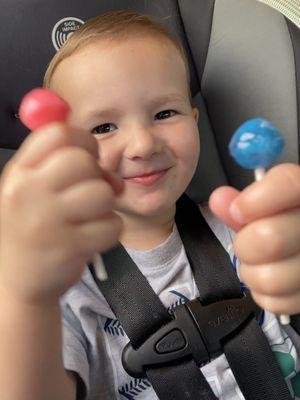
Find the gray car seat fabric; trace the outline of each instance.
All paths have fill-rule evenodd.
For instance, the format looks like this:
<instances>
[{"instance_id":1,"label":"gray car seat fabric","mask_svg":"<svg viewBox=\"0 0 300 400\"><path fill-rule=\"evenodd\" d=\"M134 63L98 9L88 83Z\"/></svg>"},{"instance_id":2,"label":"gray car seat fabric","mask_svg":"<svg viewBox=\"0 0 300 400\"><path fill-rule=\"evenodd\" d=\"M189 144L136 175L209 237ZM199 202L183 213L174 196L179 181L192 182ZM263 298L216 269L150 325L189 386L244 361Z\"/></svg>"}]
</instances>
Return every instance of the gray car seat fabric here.
<instances>
[{"instance_id":1,"label":"gray car seat fabric","mask_svg":"<svg viewBox=\"0 0 300 400\"><path fill-rule=\"evenodd\" d=\"M299 140L300 120L299 97L300 71L300 30L279 12L257 0L155 0L149 1L129 0L91 1L79 0L53 0L46 2L35 0L0 0L2 34L0 40L0 51L2 56L0 60L0 166L4 165L7 160L20 145L28 133L17 117L19 103L24 94L34 87L41 85L46 66L56 50L52 42L52 30L60 22L63 29L56 38L63 40L71 30L76 18L83 21L93 16L115 9L130 9L152 15L168 27L181 41L187 53L191 72L191 89L194 103L200 110L199 126L202 150L197 171L187 191L195 201L206 201L212 190L220 185L229 183L241 189L253 180L252 172L238 167L228 154L228 143L235 129L247 119L258 117L267 118L280 128L286 140L286 148L280 161L299 162Z\"/></svg>"},{"instance_id":2,"label":"gray car seat fabric","mask_svg":"<svg viewBox=\"0 0 300 400\"><path fill-rule=\"evenodd\" d=\"M298 129L297 113L298 114L294 52L286 21L283 16L266 5L257 3L252 0L221 0L216 2L208 52L205 68L201 84L201 91L206 101L222 164L230 184L242 188L246 182L250 183L253 178L252 172L238 167L229 155L227 147L232 134L237 127L246 120L251 118L262 117L272 121L282 132L286 141L285 151L279 161L299 162ZM197 54L194 59L197 66ZM196 27L192 23L189 27ZM192 50L198 48L194 45Z\"/></svg>"}]
</instances>

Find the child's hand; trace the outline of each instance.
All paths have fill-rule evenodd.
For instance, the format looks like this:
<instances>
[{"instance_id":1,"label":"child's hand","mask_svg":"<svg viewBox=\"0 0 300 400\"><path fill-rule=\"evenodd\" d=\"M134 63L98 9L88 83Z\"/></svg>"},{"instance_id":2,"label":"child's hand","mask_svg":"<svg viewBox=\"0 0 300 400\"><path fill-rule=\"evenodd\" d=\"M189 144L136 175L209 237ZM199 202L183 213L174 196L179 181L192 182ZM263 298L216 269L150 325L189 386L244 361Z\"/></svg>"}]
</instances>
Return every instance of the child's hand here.
<instances>
[{"instance_id":1,"label":"child's hand","mask_svg":"<svg viewBox=\"0 0 300 400\"><path fill-rule=\"evenodd\" d=\"M105 251L117 242L121 229L121 219L113 211L116 195L122 192L123 186L120 179L101 170L97 161L98 155L98 147L96 139L90 134L60 123L54 123L28 136L17 153L5 167L1 181L0 202L0 286L23 301L33 302L50 301L57 298L80 279L85 263L98 251Z\"/></svg>"},{"instance_id":2,"label":"child's hand","mask_svg":"<svg viewBox=\"0 0 300 400\"><path fill-rule=\"evenodd\" d=\"M235 253L241 262L241 278L250 287L254 299L261 307L277 314L295 314L300 312L300 167L293 164L281 164L269 170L265 177L259 182L255 182L240 193L233 188L223 187L216 190L210 198L210 209L229 226L238 232L234 242Z\"/></svg>"}]
</instances>

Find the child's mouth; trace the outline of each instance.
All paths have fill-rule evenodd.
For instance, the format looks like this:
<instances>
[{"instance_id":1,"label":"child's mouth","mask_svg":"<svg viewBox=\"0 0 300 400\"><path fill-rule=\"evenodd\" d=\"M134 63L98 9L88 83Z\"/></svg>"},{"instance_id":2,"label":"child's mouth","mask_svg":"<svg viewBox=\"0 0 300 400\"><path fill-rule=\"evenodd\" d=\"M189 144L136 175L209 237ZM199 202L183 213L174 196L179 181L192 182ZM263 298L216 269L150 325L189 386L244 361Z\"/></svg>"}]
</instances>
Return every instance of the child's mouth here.
<instances>
[{"instance_id":1,"label":"child's mouth","mask_svg":"<svg viewBox=\"0 0 300 400\"><path fill-rule=\"evenodd\" d=\"M163 178L169 169L168 167L168 169L161 171L156 172L150 175L137 177L130 178L126 178L126 182L128 182L141 185L148 186L152 185L159 181L162 177Z\"/></svg>"}]
</instances>

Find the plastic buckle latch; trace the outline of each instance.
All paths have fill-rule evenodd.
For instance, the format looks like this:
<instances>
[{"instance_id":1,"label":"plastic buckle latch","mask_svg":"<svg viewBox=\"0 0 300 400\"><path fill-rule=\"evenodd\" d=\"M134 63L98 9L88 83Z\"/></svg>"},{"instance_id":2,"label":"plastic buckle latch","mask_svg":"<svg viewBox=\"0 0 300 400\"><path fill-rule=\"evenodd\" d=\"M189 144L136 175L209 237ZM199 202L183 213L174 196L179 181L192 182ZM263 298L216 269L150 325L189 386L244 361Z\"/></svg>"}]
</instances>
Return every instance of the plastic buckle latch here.
<instances>
[{"instance_id":1,"label":"plastic buckle latch","mask_svg":"<svg viewBox=\"0 0 300 400\"><path fill-rule=\"evenodd\" d=\"M129 341L123 350L122 359L123 367L130 376L137 378L145 377L145 371L147 367L157 367L160 365L164 365L183 358L193 358L198 365L204 365L217 356L222 353L222 345L228 335L234 333L245 321L254 317L259 318L261 310L254 302L249 292L242 298L221 301L204 306L201 303L198 299L190 301L183 305L176 307L173 311L174 319L166 325L163 326L148 338L138 349L134 349Z\"/></svg>"}]
</instances>

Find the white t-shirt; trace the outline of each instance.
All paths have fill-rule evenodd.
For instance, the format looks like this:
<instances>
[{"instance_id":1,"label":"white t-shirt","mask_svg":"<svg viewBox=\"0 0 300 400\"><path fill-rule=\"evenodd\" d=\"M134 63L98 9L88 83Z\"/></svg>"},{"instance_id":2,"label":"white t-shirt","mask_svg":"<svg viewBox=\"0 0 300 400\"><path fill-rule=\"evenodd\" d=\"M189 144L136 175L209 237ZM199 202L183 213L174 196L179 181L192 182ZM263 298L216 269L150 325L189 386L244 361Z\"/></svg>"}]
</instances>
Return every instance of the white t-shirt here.
<instances>
[{"instance_id":1,"label":"white t-shirt","mask_svg":"<svg viewBox=\"0 0 300 400\"><path fill-rule=\"evenodd\" d=\"M63 352L65 369L76 372L85 386L86 395L79 395L79 400L110 400L114 399L145 400L151 400L158 399L148 379L134 379L124 371L121 361L122 350L129 340L122 327L99 290L88 268L86 268L80 282L69 290L61 299L61 303L63 323ZM195 298L199 295L185 251L175 224L172 233L166 241L157 247L149 250L140 250L126 249L164 305L169 309ZM263 330L279 363L294 399L300 399L300 366L299 357L300 339L290 326L284 329L280 326L276 317L265 311L262 326ZM240 400L244 398L237 385L224 353L200 369L204 375L218 399L227 400ZM200 207L201 211L211 228L230 256L234 267L238 271L238 261L234 255L232 245L233 232L213 216L207 207Z\"/></svg>"}]
</instances>

